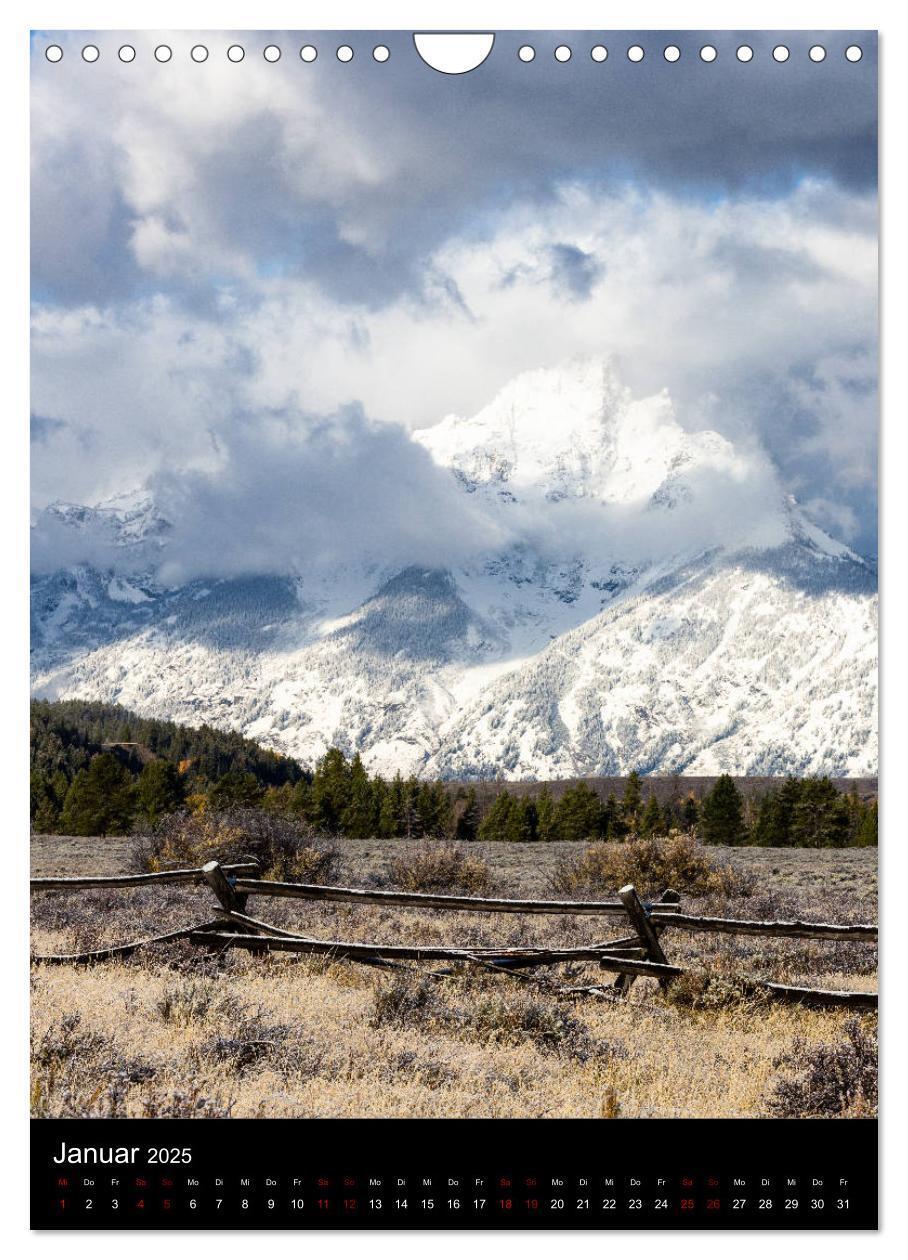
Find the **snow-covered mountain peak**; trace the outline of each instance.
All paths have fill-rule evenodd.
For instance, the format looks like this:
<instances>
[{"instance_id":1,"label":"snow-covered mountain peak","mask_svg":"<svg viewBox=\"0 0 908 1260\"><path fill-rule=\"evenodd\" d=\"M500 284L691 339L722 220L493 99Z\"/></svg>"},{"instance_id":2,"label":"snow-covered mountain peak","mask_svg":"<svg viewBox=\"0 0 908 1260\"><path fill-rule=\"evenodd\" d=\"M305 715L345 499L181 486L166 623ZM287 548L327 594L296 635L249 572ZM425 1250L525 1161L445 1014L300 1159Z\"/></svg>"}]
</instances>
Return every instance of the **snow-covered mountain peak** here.
<instances>
[{"instance_id":1,"label":"snow-covered mountain peak","mask_svg":"<svg viewBox=\"0 0 908 1260\"><path fill-rule=\"evenodd\" d=\"M470 419L451 414L432 427L415 431L413 437L428 449L437 463L450 468L470 493L482 488L504 502L585 498L612 504L644 503L656 496L656 502L670 506L680 481L700 468L734 475L745 463L729 441L712 430L689 433L678 423L667 391L636 401L607 359L585 358L571 360L556 367L524 372L505 386L491 402Z\"/></svg>"}]
</instances>

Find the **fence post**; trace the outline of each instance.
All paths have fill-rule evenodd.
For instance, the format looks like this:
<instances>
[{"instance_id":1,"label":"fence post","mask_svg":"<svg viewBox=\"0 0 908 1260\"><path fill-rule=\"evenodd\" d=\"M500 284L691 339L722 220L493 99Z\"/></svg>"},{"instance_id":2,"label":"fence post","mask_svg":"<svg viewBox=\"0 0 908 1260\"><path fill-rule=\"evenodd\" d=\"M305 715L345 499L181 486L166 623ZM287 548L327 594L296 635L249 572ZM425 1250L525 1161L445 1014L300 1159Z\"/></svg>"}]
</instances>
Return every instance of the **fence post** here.
<instances>
[{"instance_id":1,"label":"fence post","mask_svg":"<svg viewBox=\"0 0 908 1260\"><path fill-rule=\"evenodd\" d=\"M647 960L664 964L668 962L660 943L657 929L649 920L647 913L638 896L635 887L629 884L619 890L618 896L624 906L632 926L637 932L643 944ZM633 983L636 977L626 973L619 976L613 986L625 995ZM668 981L663 979L658 982L662 988L667 987Z\"/></svg>"},{"instance_id":2,"label":"fence post","mask_svg":"<svg viewBox=\"0 0 908 1260\"><path fill-rule=\"evenodd\" d=\"M229 911L244 911L246 902L246 895L237 893L218 862L213 860L207 863L201 868L206 880L214 892L223 908Z\"/></svg>"}]
</instances>

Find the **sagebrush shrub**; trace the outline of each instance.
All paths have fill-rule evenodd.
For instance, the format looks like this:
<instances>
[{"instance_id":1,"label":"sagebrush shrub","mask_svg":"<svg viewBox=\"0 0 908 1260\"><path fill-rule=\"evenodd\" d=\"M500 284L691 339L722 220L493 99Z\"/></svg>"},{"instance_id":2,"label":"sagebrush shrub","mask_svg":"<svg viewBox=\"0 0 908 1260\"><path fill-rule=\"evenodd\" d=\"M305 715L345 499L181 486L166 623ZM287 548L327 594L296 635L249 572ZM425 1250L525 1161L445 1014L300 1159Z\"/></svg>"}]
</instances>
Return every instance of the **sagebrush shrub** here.
<instances>
[{"instance_id":1,"label":"sagebrush shrub","mask_svg":"<svg viewBox=\"0 0 908 1260\"><path fill-rule=\"evenodd\" d=\"M370 1023L374 1027L385 1025L400 1025L425 1022L438 1014L441 1006L435 982L426 976L415 981L405 977L396 977L388 983L380 985L376 990Z\"/></svg>"},{"instance_id":2,"label":"sagebrush shrub","mask_svg":"<svg viewBox=\"0 0 908 1260\"><path fill-rule=\"evenodd\" d=\"M167 988L156 1004L157 1010L164 1022L184 1026L191 1026L205 1019L215 1002L215 995L211 982L207 979L185 979Z\"/></svg>"},{"instance_id":3,"label":"sagebrush shrub","mask_svg":"<svg viewBox=\"0 0 908 1260\"><path fill-rule=\"evenodd\" d=\"M151 1090L142 1101L142 1117L147 1118L169 1118L220 1119L230 1117L235 1104L234 1100L207 1096L198 1084L190 1083L179 1088L169 1089L162 1087Z\"/></svg>"},{"instance_id":4,"label":"sagebrush shrub","mask_svg":"<svg viewBox=\"0 0 908 1260\"><path fill-rule=\"evenodd\" d=\"M484 895L490 891L493 884L491 868L479 854L467 852L455 844L437 843L422 843L403 852L394 858L388 867L388 879L391 884L404 891L450 893L470 895Z\"/></svg>"},{"instance_id":5,"label":"sagebrush shrub","mask_svg":"<svg viewBox=\"0 0 908 1260\"><path fill-rule=\"evenodd\" d=\"M690 972L671 980L664 996L669 1004L688 1009L714 1010L741 1004L742 1002L759 1003L767 1000L748 991L748 986L744 981L731 977Z\"/></svg>"},{"instance_id":6,"label":"sagebrush shrub","mask_svg":"<svg viewBox=\"0 0 908 1260\"><path fill-rule=\"evenodd\" d=\"M664 837L634 838L624 842L599 842L591 844L579 856L565 856L559 860L550 879L553 890L562 894L577 895L613 892L624 885L633 884L642 895L654 895L669 887L695 895L714 893L739 896L748 891L749 880L728 866L719 865L691 834L675 831Z\"/></svg>"},{"instance_id":7,"label":"sagebrush shrub","mask_svg":"<svg viewBox=\"0 0 908 1260\"><path fill-rule=\"evenodd\" d=\"M332 845L316 839L311 827L298 820L250 808L236 808L218 812L180 812L167 815L148 837L143 837L141 858L145 868L152 871L183 867L198 867L212 860L228 863L252 860L259 862L263 878L308 883L328 883L334 875L338 861L338 852Z\"/></svg>"},{"instance_id":8,"label":"sagebrush shrub","mask_svg":"<svg viewBox=\"0 0 908 1260\"><path fill-rule=\"evenodd\" d=\"M789 1052L776 1060L774 1066L792 1069L791 1073L777 1081L766 1106L770 1114L780 1118L837 1116L846 1113L868 1116L876 1114L878 1098L878 1049L876 1035L855 1017L846 1024L843 1037L839 1042L811 1047L801 1038L797 1039Z\"/></svg>"},{"instance_id":9,"label":"sagebrush shrub","mask_svg":"<svg viewBox=\"0 0 908 1260\"><path fill-rule=\"evenodd\" d=\"M471 1034L479 1039L508 1044L517 1044L530 1039L538 1049L569 1054L585 1060L592 1053L593 1045L586 1025L551 1000L517 991L509 994L495 994L482 998L470 1013L469 1026Z\"/></svg>"}]
</instances>

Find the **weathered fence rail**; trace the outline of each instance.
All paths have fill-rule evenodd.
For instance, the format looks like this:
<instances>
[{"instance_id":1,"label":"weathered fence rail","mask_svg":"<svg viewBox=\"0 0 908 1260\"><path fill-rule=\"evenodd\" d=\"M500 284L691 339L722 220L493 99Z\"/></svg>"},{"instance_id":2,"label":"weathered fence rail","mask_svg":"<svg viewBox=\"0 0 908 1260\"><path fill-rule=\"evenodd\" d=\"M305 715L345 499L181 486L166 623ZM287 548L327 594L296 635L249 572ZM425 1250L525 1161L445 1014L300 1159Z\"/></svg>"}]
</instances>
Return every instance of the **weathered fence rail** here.
<instances>
[{"instance_id":1,"label":"weathered fence rail","mask_svg":"<svg viewBox=\"0 0 908 1260\"><path fill-rule=\"evenodd\" d=\"M605 956L601 946L594 946L510 949L502 947L466 947L442 945L381 945L372 943L314 939L301 937L253 935L221 931L192 932L189 939L198 944L211 943L263 952L272 951L329 955L339 958L383 958L416 961L470 961L473 957L496 960L501 958L517 960L527 966L539 966L572 961L599 961ZM622 955L620 961L631 962Z\"/></svg>"},{"instance_id":2,"label":"weathered fence rail","mask_svg":"<svg viewBox=\"0 0 908 1260\"><path fill-rule=\"evenodd\" d=\"M64 963L77 964L98 962L115 957L123 957L129 955L138 949L157 944L188 938L195 932L213 931L226 926L223 918L209 922L193 925L133 941L74 954L34 956L32 961L46 963Z\"/></svg>"},{"instance_id":3,"label":"weathered fence rail","mask_svg":"<svg viewBox=\"0 0 908 1260\"><path fill-rule=\"evenodd\" d=\"M878 938L878 926L867 924L843 925L797 921L752 921L723 919L677 913L666 914L661 906L650 913L649 918L652 923L667 926L674 930L693 932L711 932L725 934L875 942Z\"/></svg>"},{"instance_id":4,"label":"weathered fence rail","mask_svg":"<svg viewBox=\"0 0 908 1260\"><path fill-rule=\"evenodd\" d=\"M406 908L536 915L575 915L626 918L626 911L620 900L584 902L552 900L524 900L407 892L298 884L239 877L235 882L236 892L245 894L321 901L393 906ZM671 904L666 904L665 911L671 912Z\"/></svg>"},{"instance_id":5,"label":"weathered fence rail","mask_svg":"<svg viewBox=\"0 0 908 1260\"><path fill-rule=\"evenodd\" d=\"M636 977L656 978L662 987L691 972L668 961L662 941L668 930L873 943L878 937L877 925L735 920L683 914L677 894L667 889L657 901L642 902L632 884L620 889L616 901L583 902L484 898L287 883L247 877L258 869L254 862L221 865L213 861L200 868L118 877L48 877L31 879L32 890L64 891L98 887L123 888L153 884L208 884L220 906L220 918L150 937L79 954L35 956L38 963L88 963L130 954L139 948L182 938L211 950L238 948L254 951L321 955L373 964L396 965L403 961L471 963L505 973L569 962L598 962L601 969L618 974L612 992L625 995ZM454 945L386 945L369 942L317 939L283 929L245 914L246 900L252 895L442 910L545 915L583 915L625 920L633 934L618 939L573 947L469 947ZM859 1010L876 1009L877 993L818 989L740 978L741 993L818 1007L842 1006ZM564 991L602 995L601 985Z\"/></svg>"},{"instance_id":6,"label":"weathered fence rail","mask_svg":"<svg viewBox=\"0 0 908 1260\"><path fill-rule=\"evenodd\" d=\"M116 889L137 886L146 886L166 884L187 885L208 882L204 867L118 876L34 877L30 879L30 887L32 891L72 890L94 888L107 888ZM228 864L218 868L230 878L246 873L259 871L258 863L253 862Z\"/></svg>"}]
</instances>

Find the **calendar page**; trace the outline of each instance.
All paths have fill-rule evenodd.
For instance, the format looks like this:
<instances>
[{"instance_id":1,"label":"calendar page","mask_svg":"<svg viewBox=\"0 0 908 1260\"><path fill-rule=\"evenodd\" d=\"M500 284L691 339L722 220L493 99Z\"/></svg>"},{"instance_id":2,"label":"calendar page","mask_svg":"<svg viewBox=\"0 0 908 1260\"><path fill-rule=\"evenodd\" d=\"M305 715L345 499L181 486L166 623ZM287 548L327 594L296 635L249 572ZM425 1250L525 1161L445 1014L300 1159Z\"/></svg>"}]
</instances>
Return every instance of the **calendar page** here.
<instances>
[{"instance_id":1,"label":"calendar page","mask_svg":"<svg viewBox=\"0 0 908 1260\"><path fill-rule=\"evenodd\" d=\"M877 1220L877 41L875 31L38 31L31 32L31 839L32 1219L35 1229L869 1229Z\"/></svg>"}]
</instances>

